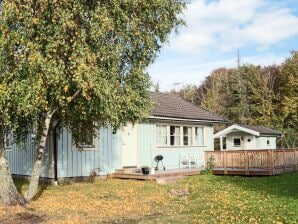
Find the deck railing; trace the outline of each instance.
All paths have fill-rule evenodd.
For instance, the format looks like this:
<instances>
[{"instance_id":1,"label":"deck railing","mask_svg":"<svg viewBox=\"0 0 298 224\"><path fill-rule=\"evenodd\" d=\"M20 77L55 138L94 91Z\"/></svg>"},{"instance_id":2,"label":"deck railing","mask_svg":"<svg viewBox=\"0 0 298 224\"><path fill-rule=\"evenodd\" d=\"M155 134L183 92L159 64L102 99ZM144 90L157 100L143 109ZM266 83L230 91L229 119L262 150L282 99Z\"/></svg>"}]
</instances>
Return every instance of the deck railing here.
<instances>
[{"instance_id":1,"label":"deck railing","mask_svg":"<svg viewBox=\"0 0 298 224\"><path fill-rule=\"evenodd\" d=\"M293 172L298 171L298 148L294 149L287 149L265 150L236 150L214 151L205 151L205 167L208 167L207 162L211 161L215 173L230 174L257 175L273 175L282 173Z\"/></svg>"}]
</instances>

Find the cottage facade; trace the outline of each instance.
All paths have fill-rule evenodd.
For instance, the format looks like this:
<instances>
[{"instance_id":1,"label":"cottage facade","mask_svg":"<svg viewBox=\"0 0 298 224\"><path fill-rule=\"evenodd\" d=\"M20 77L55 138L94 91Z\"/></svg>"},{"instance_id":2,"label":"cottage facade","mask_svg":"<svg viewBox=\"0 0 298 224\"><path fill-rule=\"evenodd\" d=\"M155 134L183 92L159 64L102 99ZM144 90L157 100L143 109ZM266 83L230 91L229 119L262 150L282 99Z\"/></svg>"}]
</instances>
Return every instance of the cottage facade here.
<instances>
[{"instance_id":1,"label":"cottage facade","mask_svg":"<svg viewBox=\"0 0 298 224\"><path fill-rule=\"evenodd\" d=\"M154 167L156 164L154 160L156 155L162 155L164 158L163 163L167 169L173 169L180 168L180 158L185 155L190 155L195 156L198 168L204 165L204 151L214 149L213 138L213 125L217 123L225 123L224 119L184 100L177 95L161 93L150 93L151 100L154 102L154 108L151 112L151 114L145 121L133 125L129 124L114 133L110 127L99 128L97 137L89 139L84 145L83 150L77 149L73 143L71 133L66 127L57 132L55 127L51 129L48 140L46 150L43 169L41 177L53 179L89 176L91 171L95 169L101 169L101 174L111 174L117 169L124 167L135 167L147 166ZM13 174L22 175L31 175L32 170L35 159L35 152L31 143L32 139L29 136L27 142L21 146L12 145L7 151L10 168Z\"/></svg>"},{"instance_id":2,"label":"cottage facade","mask_svg":"<svg viewBox=\"0 0 298 224\"><path fill-rule=\"evenodd\" d=\"M218 138L220 139L221 150L246 150L267 149L276 149L276 144L277 138L281 136L281 132L265 127L260 126L244 125L235 124L230 126L215 134L214 137L215 139Z\"/></svg>"}]
</instances>

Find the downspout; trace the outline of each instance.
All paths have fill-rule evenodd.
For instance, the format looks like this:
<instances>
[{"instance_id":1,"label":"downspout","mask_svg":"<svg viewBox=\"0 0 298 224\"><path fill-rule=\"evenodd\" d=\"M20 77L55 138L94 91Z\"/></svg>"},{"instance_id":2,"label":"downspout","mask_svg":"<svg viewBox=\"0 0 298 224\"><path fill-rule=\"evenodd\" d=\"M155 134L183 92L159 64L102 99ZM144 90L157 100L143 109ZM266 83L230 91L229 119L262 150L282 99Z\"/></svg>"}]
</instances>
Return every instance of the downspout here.
<instances>
[{"instance_id":1,"label":"downspout","mask_svg":"<svg viewBox=\"0 0 298 224\"><path fill-rule=\"evenodd\" d=\"M54 128L53 133L53 142L54 142L53 146L53 150L54 164L54 185L58 185L58 175L57 158L58 151L57 144L57 128L59 124L60 123L57 123Z\"/></svg>"}]
</instances>

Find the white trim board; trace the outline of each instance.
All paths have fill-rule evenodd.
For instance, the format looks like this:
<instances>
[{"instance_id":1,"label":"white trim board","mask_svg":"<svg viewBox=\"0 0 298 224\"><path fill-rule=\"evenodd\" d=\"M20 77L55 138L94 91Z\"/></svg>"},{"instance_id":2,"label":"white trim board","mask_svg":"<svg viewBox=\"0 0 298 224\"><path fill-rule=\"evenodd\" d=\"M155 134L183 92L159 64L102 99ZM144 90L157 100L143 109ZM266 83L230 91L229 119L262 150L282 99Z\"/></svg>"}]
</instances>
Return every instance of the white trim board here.
<instances>
[{"instance_id":1,"label":"white trim board","mask_svg":"<svg viewBox=\"0 0 298 224\"><path fill-rule=\"evenodd\" d=\"M218 138L223 137L228 134L232 132L234 132L235 129L239 131L245 132L255 136L260 136L260 133L256 131L254 131L250 129L242 127L238 125L235 124L231 126L218 132L219 133L214 134L214 138Z\"/></svg>"}]
</instances>

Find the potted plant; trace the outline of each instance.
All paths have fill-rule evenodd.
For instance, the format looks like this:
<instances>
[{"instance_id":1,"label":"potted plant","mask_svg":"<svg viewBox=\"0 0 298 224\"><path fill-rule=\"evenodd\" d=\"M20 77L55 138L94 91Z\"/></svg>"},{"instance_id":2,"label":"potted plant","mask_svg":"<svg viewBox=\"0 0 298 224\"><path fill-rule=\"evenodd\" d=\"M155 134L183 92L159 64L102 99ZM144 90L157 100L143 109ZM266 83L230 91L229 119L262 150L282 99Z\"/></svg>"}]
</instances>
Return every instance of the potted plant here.
<instances>
[{"instance_id":1,"label":"potted plant","mask_svg":"<svg viewBox=\"0 0 298 224\"><path fill-rule=\"evenodd\" d=\"M141 166L142 172L143 174L148 175L150 171L150 168L147 166L143 166L142 168Z\"/></svg>"}]
</instances>

